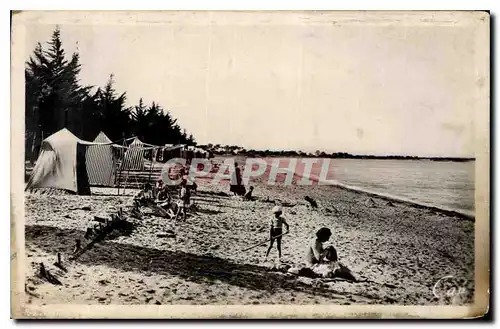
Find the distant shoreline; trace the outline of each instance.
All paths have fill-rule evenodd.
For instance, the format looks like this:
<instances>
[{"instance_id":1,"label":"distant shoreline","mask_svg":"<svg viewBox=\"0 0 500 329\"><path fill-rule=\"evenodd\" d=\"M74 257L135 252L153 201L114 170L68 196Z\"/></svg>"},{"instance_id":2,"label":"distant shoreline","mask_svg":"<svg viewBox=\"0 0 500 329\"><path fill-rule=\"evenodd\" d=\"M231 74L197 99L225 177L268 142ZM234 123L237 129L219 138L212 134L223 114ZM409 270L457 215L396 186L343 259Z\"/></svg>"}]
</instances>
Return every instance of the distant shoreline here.
<instances>
[{"instance_id":1,"label":"distant shoreline","mask_svg":"<svg viewBox=\"0 0 500 329\"><path fill-rule=\"evenodd\" d=\"M466 162L475 161L475 157L432 156L393 155L356 154L353 154L345 152L333 152L329 153L324 151L318 150L314 152L305 152L301 150L289 150L249 149L235 145L229 145L213 144L198 144L197 147L208 152L214 156L232 156L255 157L287 157L310 158L348 159L361 159L384 160L424 160L442 162Z\"/></svg>"},{"instance_id":2,"label":"distant shoreline","mask_svg":"<svg viewBox=\"0 0 500 329\"><path fill-rule=\"evenodd\" d=\"M256 152L244 152L235 154L229 153L213 153L214 156L232 156L255 157L288 157L311 158L345 159L358 159L381 160L424 160L440 162L468 162L475 161L475 158L466 158L444 157L428 157L406 156L387 156L365 155L350 155L352 154L344 155L320 155L318 156L309 154L297 154L293 152L280 152L266 153L269 151L258 151Z\"/></svg>"}]
</instances>

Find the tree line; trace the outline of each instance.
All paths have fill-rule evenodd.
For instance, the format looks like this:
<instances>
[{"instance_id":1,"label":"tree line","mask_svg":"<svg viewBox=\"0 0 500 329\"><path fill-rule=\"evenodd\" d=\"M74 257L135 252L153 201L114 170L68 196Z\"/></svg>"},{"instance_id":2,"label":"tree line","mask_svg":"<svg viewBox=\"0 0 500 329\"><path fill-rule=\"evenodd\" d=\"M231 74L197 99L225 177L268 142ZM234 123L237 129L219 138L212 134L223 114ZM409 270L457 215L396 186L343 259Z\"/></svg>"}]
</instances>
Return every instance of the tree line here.
<instances>
[{"instance_id":1,"label":"tree line","mask_svg":"<svg viewBox=\"0 0 500 329\"><path fill-rule=\"evenodd\" d=\"M416 156L394 155L374 155L352 154L344 152L338 152L328 153L323 151L317 150L314 152L308 152L292 150L264 150L246 149L240 146L234 145L207 144L197 146L207 151L214 155L235 155L251 157L279 157L318 158L341 159L352 159L403 160L420 160L443 161L465 162L474 160L474 158L466 157L424 157Z\"/></svg>"},{"instance_id":2,"label":"tree line","mask_svg":"<svg viewBox=\"0 0 500 329\"><path fill-rule=\"evenodd\" d=\"M79 138L92 141L101 130L113 141L117 141L121 139L136 136L144 142L156 145L163 145L167 143L178 144L196 145L193 135L188 133L182 128L174 117L158 103L145 104L141 98L138 105L127 107L127 92L119 93L114 88L115 81L112 73L104 87L85 86L80 83L79 76L81 69L80 58L77 52L73 53L68 60L61 41L61 29L56 28L47 44L46 50L39 42L26 64L25 71L25 160L35 160L38 154L41 143L43 139L63 128L67 128Z\"/></svg>"}]
</instances>

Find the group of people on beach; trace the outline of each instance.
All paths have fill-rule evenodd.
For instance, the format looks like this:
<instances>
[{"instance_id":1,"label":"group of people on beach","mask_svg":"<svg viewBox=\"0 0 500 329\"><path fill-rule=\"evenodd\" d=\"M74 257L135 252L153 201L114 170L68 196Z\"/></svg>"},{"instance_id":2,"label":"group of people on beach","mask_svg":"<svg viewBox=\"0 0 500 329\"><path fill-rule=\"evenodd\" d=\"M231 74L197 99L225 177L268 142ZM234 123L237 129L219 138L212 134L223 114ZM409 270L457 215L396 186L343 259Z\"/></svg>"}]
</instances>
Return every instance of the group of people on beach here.
<instances>
[{"instance_id":1,"label":"group of people on beach","mask_svg":"<svg viewBox=\"0 0 500 329\"><path fill-rule=\"evenodd\" d=\"M160 207L169 213L170 217L176 221L181 214L184 221L186 217L186 211L191 203L191 191L197 188L196 184L188 184L187 168L182 168L180 173L181 177L180 189L178 191L178 197L176 202L172 202L172 186L165 185L160 178L155 185L156 196L150 183L145 184L144 188L135 196L134 201L138 206L145 205L149 202L153 202ZM336 249L332 246L324 247L332 235L331 230L323 226L316 232L316 236L311 242L307 244L304 262L307 267L300 269L296 269L297 274L326 276L330 276L337 271L346 269L343 265L338 262L338 257ZM290 232L290 227L283 215L283 210L280 205L276 205L272 210L272 215L269 222L269 245L265 257L266 262L270 253L274 246L275 240L279 260L281 263L282 255L282 237ZM235 163L234 178L231 183L230 190L236 196L243 196L243 200L254 200L253 193L254 188L251 186L247 192L242 182L241 171Z\"/></svg>"},{"instance_id":2,"label":"group of people on beach","mask_svg":"<svg viewBox=\"0 0 500 329\"><path fill-rule=\"evenodd\" d=\"M341 270L345 270L344 266L338 262L338 257L336 249L332 246L325 247L324 244L329 240L332 235L331 230L325 227L321 227L316 233L316 237L307 245L306 249L304 262L307 266L303 269L298 269L296 274L310 272L309 275L332 276ZM290 232L290 227L283 215L283 211L281 206L275 206L272 210L273 215L271 216L269 224L269 246L266 253L265 260L267 261L269 254L273 247L275 240L277 249L279 261L281 262L282 253L281 249L282 237ZM283 233L283 226L287 229Z\"/></svg>"},{"instance_id":3,"label":"group of people on beach","mask_svg":"<svg viewBox=\"0 0 500 329\"><path fill-rule=\"evenodd\" d=\"M152 203L160 207L176 220L181 214L184 221L187 215L186 211L189 207L191 203L191 192L197 193L197 182L192 182L188 185L188 163L181 168L179 173L180 183L180 188L178 192L178 198L177 202L172 202L172 187L163 183L161 178L157 181L154 190L150 183L146 183L140 191L135 195L134 200L135 208ZM236 162L233 174L234 176L229 190L236 196L242 196L244 200L250 201L254 200L253 193L254 188L252 185L247 192L242 182L242 178L241 171Z\"/></svg>"},{"instance_id":4,"label":"group of people on beach","mask_svg":"<svg viewBox=\"0 0 500 329\"><path fill-rule=\"evenodd\" d=\"M154 204L166 212L172 219L177 220L181 215L183 220L185 220L187 215L187 209L191 204L191 191L196 192L197 188L196 183L189 185L187 175L187 168L182 168L180 173L181 177L180 189L178 191L178 198L174 203L172 196L176 191L172 187L165 184L161 178L157 181L154 190L150 183L145 184L142 190L137 193L134 198L134 203L135 209L143 205Z\"/></svg>"}]
</instances>

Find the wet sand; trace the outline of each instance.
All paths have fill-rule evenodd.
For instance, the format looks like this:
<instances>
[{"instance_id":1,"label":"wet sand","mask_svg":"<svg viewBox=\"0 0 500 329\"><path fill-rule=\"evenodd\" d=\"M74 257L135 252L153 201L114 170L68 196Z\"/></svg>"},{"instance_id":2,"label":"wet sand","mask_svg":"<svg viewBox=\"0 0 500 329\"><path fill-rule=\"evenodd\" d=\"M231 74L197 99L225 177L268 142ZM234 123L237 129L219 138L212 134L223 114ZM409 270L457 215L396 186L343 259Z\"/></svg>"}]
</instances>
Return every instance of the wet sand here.
<instances>
[{"instance_id":1,"label":"wet sand","mask_svg":"<svg viewBox=\"0 0 500 329\"><path fill-rule=\"evenodd\" d=\"M468 281L466 293L453 303L472 303L474 271L474 222L460 217L387 200L332 186L275 186L254 182L256 201L247 201L224 195L229 192L229 184L210 185L207 180L199 180L199 193L192 197L197 207L183 223L155 216L144 207L142 219L129 219L136 225L130 236L119 236L97 244L75 261L69 261L75 239L82 239L89 222L95 216L107 217L121 206L127 209L131 196L116 196L116 189L93 188L93 196L58 195L54 196L26 194L26 248L28 269L26 288L30 303L37 304L278 304L411 304L428 305L448 302L435 297L432 290L437 281L444 276L452 275ZM302 264L306 246L321 226L329 227L334 233L329 243L336 247L340 259L360 279L370 281L355 283L342 281L306 278L271 270L277 251L273 249L269 262L264 262L267 244L242 253L246 248L268 237L268 222L276 199L283 203L284 215L290 225L290 234L283 238L283 262L290 265ZM62 286L50 284L37 276L40 262L44 262L48 269L62 282ZM62 255L66 273L52 265L58 252ZM313 208L303 199L307 195L318 201L318 208ZM87 205L91 210L82 210Z\"/></svg>"}]
</instances>

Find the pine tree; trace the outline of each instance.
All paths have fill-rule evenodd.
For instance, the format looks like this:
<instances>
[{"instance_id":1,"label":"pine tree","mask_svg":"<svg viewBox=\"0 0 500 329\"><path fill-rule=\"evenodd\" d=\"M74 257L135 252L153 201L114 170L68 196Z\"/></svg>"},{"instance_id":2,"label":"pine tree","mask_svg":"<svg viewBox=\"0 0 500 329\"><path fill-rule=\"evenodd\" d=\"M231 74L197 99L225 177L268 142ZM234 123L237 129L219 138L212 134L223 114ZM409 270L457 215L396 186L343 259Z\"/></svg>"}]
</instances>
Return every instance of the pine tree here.
<instances>
[{"instance_id":1,"label":"pine tree","mask_svg":"<svg viewBox=\"0 0 500 329\"><path fill-rule=\"evenodd\" d=\"M148 110L144 103L141 97L138 105L134 107L131 113L131 117L133 122L133 127L132 129L135 136L144 141L148 130L149 124L148 120L150 119L147 114L148 114Z\"/></svg>"},{"instance_id":2,"label":"pine tree","mask_svg":"<svg viewBox=\"0 0 500 329\"><path fill-rule=\"evenodd\" d=\"M192 134L189 134L188 138L187 136L187 143L188 145L192 145L196 146L197 144L195 140L193 135Z\"/></svg>"},{"instance_id":3,"label":"pine tree","mask_svg":"<svg viewBox=\"0 0 500 329\"><path fill-rule=\"evenodd\" d=\"M88 128L92 135L87 139L94 138L101 130L112 140L120 140L118 139L129 137L131 133L130 122L130 108L126 108L126 92L123 93L118 96L114 87L115 81L112 73L103 89L98 88L94 96L94 109L89 111L89 116L92 123L92 128Z\"/></svg>"},{"instance_id":4,"label":"pine tree","mask_svg":"<svg viewBox=\"0 0 500 329\"><path fill-rule=\"evenodd\" d=\"M138 105L131 108L126 107L127 98L125 92L118 94L114 87L115 81L112 73L103 89L98 87L94 94L91 86L81 86L78 78L81 68L79 53L74 53L68 62L62 43L60 30L56 27L45 51L39 42L30 58L26 63L25 74L26 129L25 142L27 159L35 159L38 153L38 149L42 140L65 126L80 138L87 140L93 140L100 131L104 131L109 138L114 141L135 135L147 143L158 145L169 143L186 143L192 145L196 144L194 137L181 128L176 120L169 111L165 111L160 105L154 102L148 108L141 98Z\"/></svg>"},{"instance_id":5,"label":"pine tree","mask_svg":"<svg viewBox=\"0 0 500 329\"><path fill-rule=\"evenodd\" d=\"M44 78L47 74L46 69L46 60L43 54L41 43L38 43L33 54L26 64L25 75L25 153L27 159L32 160L36 157L37 150L43 138L42 122L40 114L40 111L43 106L43 100L48 92L48 86Z\"/></svg>"},{"instance_id":6,"label":"pine tree","mask_svg":"<svg viewBox=\"0 0 500 329\"><path fill-rule=\"evenodd\" d=\"M66 126L77 135L82 133L83 127L79 122L82 116L83 103L88 95L90 87L80 87L78 77L81 67L78 53L73 54L69 63L65 58L65 53L61 43L60 29L56 28L48 45L48 50L43 50L42 45L38 43L33 54L26 64L25 73L26 128L28 139L26 149L34 152L26 152L26 156L32 158L36 155L41 140Z\"/></svg>"}]
</instances>

